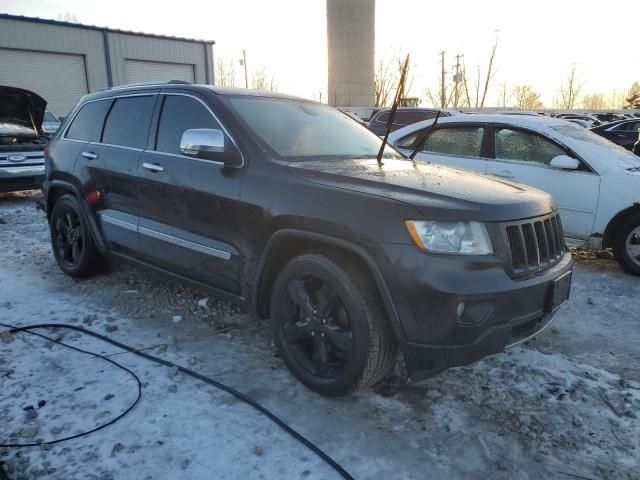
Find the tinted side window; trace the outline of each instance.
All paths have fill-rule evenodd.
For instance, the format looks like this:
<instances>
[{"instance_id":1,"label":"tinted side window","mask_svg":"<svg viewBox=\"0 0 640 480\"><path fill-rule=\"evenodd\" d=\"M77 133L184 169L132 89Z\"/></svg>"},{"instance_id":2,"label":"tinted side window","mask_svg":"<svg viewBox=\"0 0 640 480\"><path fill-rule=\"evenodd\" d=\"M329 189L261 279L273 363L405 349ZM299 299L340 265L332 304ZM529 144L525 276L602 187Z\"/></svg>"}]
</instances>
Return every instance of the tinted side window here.
<instances>
[{"instance_id":1,"label":"tinted side window","mask_svg":"<svg viewBox=\"0 0 640 480\"><path fill-rule=\"evenodd\" d=\"M618 131L633 132L637 132L640 128L640 122L626 122L624 123L619 125L612 130L614 130Z\"/></svg>"},{"instance_id":2,"label":"tinted side window","mask_svg":"<svg viewBox=\"0 0 640 480\"><path fill-rule=\"evenodd\" d=\"M428 112L415 111L411 112L398 112L396 118L396 122L401 123L407 125L419 122L425 120L435 118L436 114L435 112Z\"/></svg>"},{"instance_id":3,"label":"tinted side window","mask_svg":"<svg viewBox=\"0 0 640 480\"><path fill-rule=\"evenodd\" d=\"M496 158L535 162L548 165L555 156L567 154L562 148L548 140L536 134L518 130L504 129L500 129L496 131L495 143L496 153Z\"/></svg>"},{"instance_id":4,"label":"tinted side window","mask_svg":"<svg viewBox=\"0 0 640 480\"><path fill-rule=\"evenodd\" d=\"M424 147L425 151L455 155L476 157L480 157L482 141L484 133L484 128L480 127L453 127L451 128L443 128L435 130L428 138Z\"/></svg>"},{"instance_id":5,"label":"tinted side window","mask_svg":"<svg viewBox=\"0 0 640 480\"><path fill-rule=\"evenodd\" d=\"M389 112L385 112L380 114L375 119L376 122L384 122L384 123L388 122L390 115L390 113Z\"/></svg>"},{"instance_id":6,"label":"tinted side window","mask_svg":"<svg viewBox=\"0 0 640 480\"><path fill-rule=\"evenodd\" d=\"M66 134L66 138L85 141L92 141L96 138L96 134L104 119L104 117L111 103L110 99L106 100L98 101L88 103L81 107L78 113L74 118Z\"/></svg>"},{"instance_id":7,"label":"tinted side window","mask_svg":"<svg viewBox=\"0 0 640 480\"><path fill-rule=\"evenodd\" d=\"M184 131L196 128L217 129L221 129L220 125L206 108L198 101L192 98L183 96L170 96L165 96L160 119L155 150L175 154L180 154L179 146Z\"/></svg>"},{"instance_id":8,"label":"tinted side window","mask_svg":"<svg viewBox=\"0 0 640 480\"><path fill-rule=\"evenodd\" d=\"M135 96L116 99L114 104L110 111L106 121L102 137L102 143L136 148L145 148L147 141L147 137L155 100L154 96Z\"/></svg>"}]
</instances>

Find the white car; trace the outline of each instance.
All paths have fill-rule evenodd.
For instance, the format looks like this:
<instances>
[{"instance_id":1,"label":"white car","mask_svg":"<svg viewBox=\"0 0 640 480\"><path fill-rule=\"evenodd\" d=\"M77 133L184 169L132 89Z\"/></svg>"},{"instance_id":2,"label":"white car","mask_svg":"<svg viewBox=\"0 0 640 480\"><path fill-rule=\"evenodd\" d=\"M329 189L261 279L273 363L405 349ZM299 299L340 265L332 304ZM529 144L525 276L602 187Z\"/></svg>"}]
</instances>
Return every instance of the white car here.
<instances>
[{"instance_id":1,"label":"white car","mask_svg":"<svg viewBox=\"0 0 640 480\"><path fill-rule=\"evenodd\" d=\"M536 187L552 194L560 211L566 243L571 246L583 246L598 249L612 247L617 260L625 270L640 276L640 158L621 147L581 127L564 120L537 116L480 115L441 118L414 158L480 172ZM431 127L433 120L426 120L392 132L388 141L397 148L407 154L413 150L425 131Z\"/></svg>"}]
</instances>

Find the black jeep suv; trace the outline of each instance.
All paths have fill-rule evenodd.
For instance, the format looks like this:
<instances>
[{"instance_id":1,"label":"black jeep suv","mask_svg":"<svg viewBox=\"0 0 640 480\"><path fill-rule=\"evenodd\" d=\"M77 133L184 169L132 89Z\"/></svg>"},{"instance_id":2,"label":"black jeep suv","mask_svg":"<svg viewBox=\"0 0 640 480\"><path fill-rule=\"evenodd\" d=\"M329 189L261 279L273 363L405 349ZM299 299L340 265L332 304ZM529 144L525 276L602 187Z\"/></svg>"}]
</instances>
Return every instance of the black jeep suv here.
<instances>
[{"instance_id":1,"label":"black jeep suv","mask_svg":"<svg viewBox=\"0 0 640 480\"><path fill-rule=\"evenodd\" d=\"M551 196L541 191L464 171L411 161L387 146L381 167L375 159L382 141L341 112L322 104L271 93L172 82L124 87L84 96L49 143L44 187L53 251L60 268L72 277L86 276L100 266L102 256L123 258L207 288L272 321L275 342L288 368L309 388L329 396L365 388L381 379L401 352L410 375L416 380L497 352L545 328L569 293L572 261L564 243L559 216Z\"/></svg>"}]
</instances>

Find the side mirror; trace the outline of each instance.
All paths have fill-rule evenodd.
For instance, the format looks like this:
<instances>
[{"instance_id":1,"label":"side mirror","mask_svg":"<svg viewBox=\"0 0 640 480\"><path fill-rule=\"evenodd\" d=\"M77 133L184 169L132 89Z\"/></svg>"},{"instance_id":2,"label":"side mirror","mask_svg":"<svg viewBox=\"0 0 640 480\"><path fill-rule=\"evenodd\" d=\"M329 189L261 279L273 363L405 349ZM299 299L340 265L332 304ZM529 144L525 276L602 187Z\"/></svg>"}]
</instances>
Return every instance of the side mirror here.
<instances>
[{"instance_id":1,"label":"side mirror","mask_svg":"<svg viewBox=\"0 0 640 480\"><path fill-rule=\"evenodd\" d=\"M234 145L225 145L225 135L221 130L215 129L189 129L183 133L180 144L180 152L184 155L196 158L215 161L222 162L227 166L242 166L242 157L240 153Z\"/></svg>"},{"instance_id":2,"label":"side mirror","mask_svg":"<svg viewBox=\"0 0 640 480\"><path fill-rule=\"evenodd\" d=\"M553 158L550 163L550 166L561 169L570 170L575 170L579 168L580 164L579 160L573 158L566 155L560 155Z\"/></svg>"}]
</instances>

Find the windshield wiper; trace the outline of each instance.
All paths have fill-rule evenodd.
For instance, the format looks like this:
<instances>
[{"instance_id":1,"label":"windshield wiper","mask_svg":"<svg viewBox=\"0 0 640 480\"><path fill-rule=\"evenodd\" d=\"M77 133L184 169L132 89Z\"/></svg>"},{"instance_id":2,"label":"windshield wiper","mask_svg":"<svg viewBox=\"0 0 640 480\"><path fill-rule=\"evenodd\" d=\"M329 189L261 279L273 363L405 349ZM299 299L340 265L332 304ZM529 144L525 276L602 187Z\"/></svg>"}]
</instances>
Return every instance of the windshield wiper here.
<instances>
[{"instance_id":1,"label":"windshield wiper","mask_svg":"<svg viewBox=\"0 0 640 480\"><path fill-rule=\"evenodd\" d=\"M377 160L378 166L382 166L382 157L387 144L388 136L389 136L397 108L400 100L403 96L407 70L409 61L409 53L405 60L402 68L401 75L396 93L388 121L387 128L383 141L377 156Z\"/></svg>"},{"instance_id":2,"label":"windshield wiper","mask_svg":"<svg viewBox=\"0 0 640 480\"><path fill-rule=\"evenodd\" d=\"M414 149L408 158L412 160L414 159L421 146L424 145L427 139L433 131L437 123L440 116L441 111L439 109L433 122L430 127L423 132L414 144Z\"/></svg>"}]
</instances>

